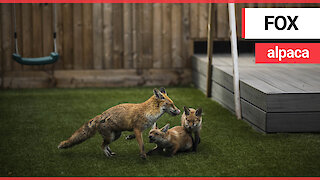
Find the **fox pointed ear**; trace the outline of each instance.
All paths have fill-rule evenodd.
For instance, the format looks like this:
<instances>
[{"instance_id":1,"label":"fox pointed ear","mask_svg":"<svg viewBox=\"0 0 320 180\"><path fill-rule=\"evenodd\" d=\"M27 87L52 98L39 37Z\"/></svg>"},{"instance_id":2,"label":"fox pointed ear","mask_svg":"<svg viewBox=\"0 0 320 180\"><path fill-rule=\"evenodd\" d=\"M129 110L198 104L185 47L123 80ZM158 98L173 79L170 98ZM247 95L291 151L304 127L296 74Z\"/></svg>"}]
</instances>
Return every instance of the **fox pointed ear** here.
<instances>
[{"instance_id":1,"label":"fox pointed ear","mask_svg":"<svg viewBox=\"0 0 320 180\"><path fill-rule=\"evenodd\" d=\"M160 89L159 89L161 93L168 95L167 94L167 93L164 87L160 87Z\"/></svg>"},{"instance_id":2,"label":"fox pointed ear","mask_svg":"<svg viewBox=\"0 0 320 180\"><path fill-rule=\"evenodd\" d=\"M189 107L188 109L185 105L184 107L185 115L190 115L190 112Z\"/></svg>"},{"instance_id":3,"label":"fox pointed ear","mask_svg":"<svg viewBox=\"0 0 320 180\"><path fill-rule=\"evenodd\" d=\"M196 116L200 117L202 114L202 108L201 107L197 109L195 113Z\"/></svg>"},{"instance_id":4,"label":"fox pointed ear","mask_svg":"<svg viewBox=\"0 0 320 180\"><path fill-rule=\"evenodd\" d=\"M170 124L166 124L162 129L161 127L161 131L165 133L167 132L170 126Z\"/></svg>"},{"instance_id":5,"label":"fox pointed ear","mask_svg":"<svg viewBox=\"0 0 320 180\"><path fill-rule=\"evenodd\" d=\"M158 129L157 126L157 124L155 122L152 127L152 129Z\"/></svg>"},{"instance_id":6,"label":"fox pointed ear","mask_svg":"<svg viewBox=\"0 0 320 180\"><path fill-rule=\"evenodd\" d=\"M160 99L164 99L163 95L161 93L158 89L154 88L156 89L153 89L154 94L156 97L156 98Z\"/></svg>"}]
</instances>

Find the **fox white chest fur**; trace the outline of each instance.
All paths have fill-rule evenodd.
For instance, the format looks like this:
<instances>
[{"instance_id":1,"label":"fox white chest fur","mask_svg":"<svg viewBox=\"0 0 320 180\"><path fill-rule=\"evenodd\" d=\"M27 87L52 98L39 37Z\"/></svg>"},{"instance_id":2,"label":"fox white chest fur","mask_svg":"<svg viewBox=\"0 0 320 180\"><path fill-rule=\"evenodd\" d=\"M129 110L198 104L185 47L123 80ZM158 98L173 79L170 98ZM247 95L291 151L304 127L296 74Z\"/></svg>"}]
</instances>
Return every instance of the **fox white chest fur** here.
<instances>
[{"instance_id":1,"label":"fox white chest fur","mask_svg":"<svg viewBox=\"0 0 320 180\"><path fill-rule=\"evenodd\" d=\"M147 120L148 120L146 124L144 125L144 129L146 129L150 127L164 114L164 110L161 108L160 107L159 113L153 114L148 114L147 112L146 116Z\"/></svg>"}]
</instances>

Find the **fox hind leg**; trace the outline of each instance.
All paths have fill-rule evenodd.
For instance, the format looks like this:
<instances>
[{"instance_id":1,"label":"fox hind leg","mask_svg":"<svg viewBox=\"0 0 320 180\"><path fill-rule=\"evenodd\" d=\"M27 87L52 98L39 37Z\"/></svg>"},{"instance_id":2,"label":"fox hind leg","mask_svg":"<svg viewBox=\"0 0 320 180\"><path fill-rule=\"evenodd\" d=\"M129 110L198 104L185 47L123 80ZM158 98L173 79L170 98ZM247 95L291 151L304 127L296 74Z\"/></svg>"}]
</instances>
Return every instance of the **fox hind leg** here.
<instances>
[{"instance_id":1,"label":"fox hind leg","mask_svg":"<svg viewBox=\"0 0 320 180\"><path fill-rule=\"evenodd\" d=\"M109 146L110 143L118 139L121 135L121 131L113 131L112 133L111 131L109 136L102 135L104 139L102 144L102 148L106 156L108 156L108 157L116 155L116 153L112 152Z\"/></svg>"}]
</instances>

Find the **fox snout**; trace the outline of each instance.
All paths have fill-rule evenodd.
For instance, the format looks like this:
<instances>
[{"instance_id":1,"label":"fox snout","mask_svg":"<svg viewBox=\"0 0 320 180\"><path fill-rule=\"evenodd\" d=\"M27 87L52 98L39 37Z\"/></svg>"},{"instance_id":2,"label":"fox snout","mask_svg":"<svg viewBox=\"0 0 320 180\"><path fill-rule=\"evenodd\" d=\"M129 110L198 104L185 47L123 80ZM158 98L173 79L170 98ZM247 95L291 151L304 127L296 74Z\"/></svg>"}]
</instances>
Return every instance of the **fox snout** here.
<instances>
[{"instance_id":1,"label":"fox snout","mask_svg":"<svg viewBox=\"0 0 320 180\"><path fill-rule=\"evenodd\" d=\"M171 115L175 116L180 114L181 111L177 108L175 110L174 108L171 112L170 110Z\"/></svg>"}]
</instances>

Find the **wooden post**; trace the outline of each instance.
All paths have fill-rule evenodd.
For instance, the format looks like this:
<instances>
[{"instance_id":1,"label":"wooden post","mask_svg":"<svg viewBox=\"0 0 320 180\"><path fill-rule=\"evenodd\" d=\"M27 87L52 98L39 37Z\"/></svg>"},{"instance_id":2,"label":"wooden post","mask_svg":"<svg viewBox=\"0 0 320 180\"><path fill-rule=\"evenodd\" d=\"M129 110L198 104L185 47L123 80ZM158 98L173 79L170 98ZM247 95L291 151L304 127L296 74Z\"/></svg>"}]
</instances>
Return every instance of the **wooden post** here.
<instances>
[{"instance_id":1,"label":"wooden post","mask_svg":"<svg viewBox=\"0 0 320 180\"><path fill-rule=\"evenodd\" d=\"M239 80L238 60L237 43L236 29L235 12L235 7L234 3L230 3L228 4L229 16L229 24L231 32L230 40L231 42L231 50L233 61L233 75L234 93L235 111L237 119L241 119L241 108L240 99Z\"/></svg>"},{"instance_id":2,"label":"wooden post","mask_svg":"<svg viewBox=\"0 0 320 180\"><path fill-rule=\"evenodd\" d=\"M207 97L211 97L212 81L212 55L213 43L212 39L213 33L213 13L214 15L213 9L213 5L211 2L209 5L209 10L208 27L208 31L207 54L208 58L207 71L207 84L206 95Z\"/></svg>"}]
</instances>

